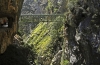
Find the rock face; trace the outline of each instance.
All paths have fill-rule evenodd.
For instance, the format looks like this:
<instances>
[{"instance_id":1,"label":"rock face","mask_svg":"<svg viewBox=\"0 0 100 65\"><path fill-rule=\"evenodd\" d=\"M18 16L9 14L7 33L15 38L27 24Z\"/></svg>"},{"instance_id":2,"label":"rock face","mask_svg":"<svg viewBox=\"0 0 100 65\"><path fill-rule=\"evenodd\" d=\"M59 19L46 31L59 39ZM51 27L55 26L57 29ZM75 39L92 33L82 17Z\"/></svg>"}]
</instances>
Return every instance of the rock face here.
<instances>
[{"instance_id":1,"label":"rock face","mask_svg":"<svg viewBox=\"0 0 100 65\"><path fill-rule=\"evenodd\" d=\"M68 5L69 11L68 9L69 13L67 15L67 21L65 25L66 26L68 35L67 34L68 40L69 56L69 60L71 65L99 65L100 63L98 60L100 60L100 49L99 51L100 47L100 21L99 23L100 19L100 5L99 7L100 3L99 5L100 1L98 0L76 0L78 1L74 0L76 1L72 0L74 1L69 1L67 7Z\"/></svg>"},{"instance_id":2,"label":"rock face","mask_svg":"<svg viewBox=\"0 0 100 65\"><path fill-rule=\"evenodd\" d=\"M18 24L16 23L18 23L18 19L20 14L21 7L23 2L23 0L0 0L0 20L1 18L0 22L1 24L1 19L3 23L4 22L6 21L3 19L2 18L6 17L8 22L6 24L2 24L2 26L0 23L0 53L4 53L8 45L12 43L13 39L12 41L14 35L17 33Z\"/></svg>"},{"instance_id":3,"label":"rock face","mask_svg":"<svg viewBox=\"0 0 100 65\"><path fill-rule=\"evenodd\" d=\"M47 0L35 0L37 1L33 0L24 0L23 7L21 11L21 14L42 14L46 13L45 9L47 5L48 5Z\"/></svg>"}]
</instances>

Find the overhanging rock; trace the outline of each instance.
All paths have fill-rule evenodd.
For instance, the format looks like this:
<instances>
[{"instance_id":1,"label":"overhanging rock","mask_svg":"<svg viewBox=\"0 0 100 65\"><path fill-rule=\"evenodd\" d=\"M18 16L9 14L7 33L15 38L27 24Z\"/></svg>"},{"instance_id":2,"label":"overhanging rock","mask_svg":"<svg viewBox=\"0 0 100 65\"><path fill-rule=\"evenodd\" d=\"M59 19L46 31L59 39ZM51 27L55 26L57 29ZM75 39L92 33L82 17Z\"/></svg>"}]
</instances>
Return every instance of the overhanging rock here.
<instances>
[{"instance_id":1,"label":"overhanging rock","mask_svg":"<svg viewBox=\"0 0 100 65\"><path fill-rule=\"evenodd\" d=\"M11 44L13 40L12 40L14 35L17 33L18 23L18 21L21 9L23 2L23 0L0 0L0 54L5 52L6 49L9 44Z\"/></svg>"}]
</instances>

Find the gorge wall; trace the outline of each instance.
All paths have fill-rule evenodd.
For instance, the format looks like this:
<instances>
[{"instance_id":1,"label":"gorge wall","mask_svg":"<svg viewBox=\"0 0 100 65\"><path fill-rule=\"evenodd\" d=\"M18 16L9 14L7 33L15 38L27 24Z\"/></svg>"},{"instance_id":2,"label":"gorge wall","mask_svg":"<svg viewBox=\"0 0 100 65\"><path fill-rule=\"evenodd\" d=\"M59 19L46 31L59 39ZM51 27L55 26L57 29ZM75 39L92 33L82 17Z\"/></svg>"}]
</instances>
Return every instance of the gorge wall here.
<instances>
[{"instance_id":1,"label":"gorge wall","mask_svg":"<svg viewBox=\"0 0 100 65\"><path fill-rule=\"evenodd\" d=\"M18 19L20 14L21 8L23 1L24 0L0 0L0 53L4 53L8 45L12 43L13 39L13 37L17 32L18 25L17 22L18 24ZM7 21L6 25L7 25L6 27L5 24L1 23ZM4 19L5 17L6 19L7 20Z\"/></svg>"},{"instance_id":2,"label":"gorge wall","mask_svg":"<svg viewBox=\"0 0 100 65\"><path fill-rule=\"evenodd\" d=\"M65 25L67 30L66 32L69 34L67 34L68 42L68 49L69 47L68 55L70 63L70 65L98 65L100 64L99 59L100 61L100 49L99 51L100 47L100 0L70 0L69 2L68 0L67 8L68 6L67 17L67 21Z\"/></svg>"}]
</instances>

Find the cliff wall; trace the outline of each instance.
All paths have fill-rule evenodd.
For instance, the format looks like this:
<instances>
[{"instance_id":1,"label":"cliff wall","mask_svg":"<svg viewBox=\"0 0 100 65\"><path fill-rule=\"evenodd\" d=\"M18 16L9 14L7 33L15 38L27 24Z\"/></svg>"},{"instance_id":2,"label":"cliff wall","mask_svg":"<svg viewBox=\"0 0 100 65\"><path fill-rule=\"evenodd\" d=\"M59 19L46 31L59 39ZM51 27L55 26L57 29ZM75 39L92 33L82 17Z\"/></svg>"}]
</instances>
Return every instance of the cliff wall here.
<instances>
[{"instance_id":1,"label":"cliff wall","mask_svg":"<svg viewBox=\"0 0 100 65\"><path fill-rule=\"evenodd\" d=\"M8 45L12 43L13 41L13 37L17 32L18 25L17 22L18 24L18 19L20 14L21 8L23 1L24 0L0 0L0 53L4 53ZM4 19L5 17L6 19L7 20ZM7 23L4 23L5 22Z\"/></svg>"}]
</instances>

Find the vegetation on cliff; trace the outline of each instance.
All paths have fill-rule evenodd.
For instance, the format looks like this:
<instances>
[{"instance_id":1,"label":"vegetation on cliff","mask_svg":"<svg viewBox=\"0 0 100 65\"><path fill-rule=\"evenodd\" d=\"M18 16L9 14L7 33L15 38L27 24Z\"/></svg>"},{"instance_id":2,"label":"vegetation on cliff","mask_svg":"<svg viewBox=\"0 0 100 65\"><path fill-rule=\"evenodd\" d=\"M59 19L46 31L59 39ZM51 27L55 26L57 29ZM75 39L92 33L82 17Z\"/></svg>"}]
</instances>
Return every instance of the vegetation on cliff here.
<instances>
[{"instance_id":1,"label":"vegetation on cliff","mask_svg":"<svg viewBox=\"0 0 100 65\"><path fill-rule=\"evenodd\" d=\"M62 14L66 13L66 20L68 21L63 21L63 19L62 17L61 19L62 21L57 22L55 21L61 18L58 17L57 17L51 22L46 22L42 21L38 23L36 23L35 27L30 26L25 28L25 26L26 24L31 25L29 24L34 24L34 23L24 20L20 22L21 24L19 25L23 27L21 28L20 26L20 32L22 32L22 36L24 39L25 45L29 44L28 45L28 49L23 48L27 51L27 50L30 51L31 55L29 53L29 52L25 52L28 53L28 54L24 55L26 56L29 54L29 56L31 56L30 58L26 58L23 54L24 52L20 50L21 51L20 54L23 55L23 59L24 57L27 60L24 60L21 61L25 61L29 64L29 63L31 64L35 63L38 65L38 64L47 65L68 65L66 64L70 63L72 65L99 65L100 63L98 60L100 60L100 30L99 19L100 15L99 10L100 12L100 2L99 0L93 1L95 0L60 0L48 0L47 4L44 5L46 5L44 9L43 10L47 11L44 13L51 14ZM38 8L41 8L39 6L43 4L42 2L34 0L38 3ZM20 48L16 47L13 48L17 48L15 49L19 50ZM12 51L16 53L16 55L18 51L15 52L14 49ZM2 58L4 54L0 56ZM27 61L28 59L30 60L31 58L31 61ZM26 31L23 29L27 29ZM34 57L36 54L36 58ZM20 58L21 59L22 57L19 56ZM37 9L37 10L38 11L40 9ZM4 52L7 53L7 52L8 51ZM13 60L15 58L14 56ZM70 61L68 62L68 59ZM9 51L9 46L8 49ZM9 63L8 60L7 62ZM31 27L33 28L30 28ZM28 34L25 34L26 33ZM30 47L31 46L33 47ZM32 62L33 61L35 62Z\"/></svg>"},{"instance_id":2,"label":"vegetation on cliff","mask_svg":"<svg viewBox=\"0 0 100 65\"><path fill-rule=\"evenodd\" d=\"M51 60L55 54L60 50L63 48L61 47L63 42L63 38L61 37L64 35L60 34L63 32L63 22L58 21L60 22L56 22L56 20L56 19L59 19L59 18L60 17L56 18L55 21L51 22L40 22L31 33L29 36L30 37L25 39L25 43L29 43L27 44L32 45L35 47L36 51L36 52L38 55L38 57L42 57L42 55L44 60L38 60L44 62L45 60L45 63L48 62L49 59L50 61L49 62L50 65ZM48 60L47 60L44 58L48 58L48 59Z\"/></svg>"},{"instance_id":3,"label":"vegetation on cliff","mask_svg":"<svg viewBox=\"0 0 100 65\"><path fill-rule=\"evenodd\" d=\"M99 24L100 18L100 1L98 0L46 0L45 4L43 1L36 0L33 2L36 2L35 5L39 5L35 8L37 9L34 9L33 14L36 13L41 14L39 13L52 14L66 14L66 20L65 22L62 17L61 19L62 21L57 22L55 21L61 18L58 16L51 22L47 22L41 21L37 23L32 22L28 22L28 18L21 20L20 25L18 26L23 26L19 28L19 32L20 32L24 40L25 45L20 45L16 44L10 45L6 51L5 52L4 44L3 45L2 44L0 48L4 49L5 53L0 55L0 62L1 60L0 65L10 65L14 64L23 65L27 64L28 65L32 65L30 64L37 65L35 64L40 65L38 64L45 65L67 65L68 63L72 65L98 65L100 64L99 59L100 61L100 22ZM4 9L4 12L9 12L13 14L12 11L12 7L10 10L6 11L5 10L7 9ZM4 43L4 39L2 39L0 40ZM32 2L27 2L30 4L32 4ZM16 63L15 60L17 61L20 63ZM14 32L16 31L14 26ZM3 33L0 35L3 37L2 35ZM5 2L3 1L2 1L3 3ZM7 33L6 36L8 35ZM22 63L25 62L27 63ZM0 2L1 4L1 0ZM14 60L12 60L13 58ZM20 62L19 60L20 58ZM42 7L44 8L41 8ZM17 9L16 10L17 12ZM33 25L35 26L32 26Z\"/></svg>"},{"instance_id":4,"label":"vegetation on cliff","mask_svg":"<svg viewBox=\"0 0 100 65\"><path fill-rule=\"evenodd\" d=\"M69 0L68 5L67 3L68 8L66 27L67 27L67 31L65 31L69 34L67 35L68 41L68 47L70 52L69 55L70 64L75 65L82 65L80 64L87 65L99 65L100 63L98 60L100 59L100 54L98 48L99 50L99 39L98 39L100 35L99 34L100 31L99 30L100 26L99 21L100 20L99 17L100 16L99 11L100 11L99 6L99 2L100 4L99 0L94 0L96 1L92 0Z\"/></svg>"},{"instance_id":5,"label":"vegetation on cliff","mask_svg":"<svg viewBox=\"0 0 100 65\"><path fill-rule=\"evenodd\" d=\"M24 40L25 44L23 45L15 44L11 45L10 46L11 38L14 32L16 32L17 25L16 27L16 25L17 22L12 23L15 24L12 26L14 27L8 30L11 30L10 33L7 29L7 33L6 34L4 30L0 36L1 40L0 47L0 53L3 53L3 54L0 54L0 65L17 65L15 64L22 65L32 65L30 64L36 65L40 65L38 64L45 65L67 65L68 63L71 65L98 65L100 64L99 60L100 60L100 20L100 1L98 0L44 0L46 1L45 3L41 0L34 0L36 6L37 5L39 6L35 8L37 9L34 9L33 14L36 13L41 14L43 9L44 10L43 13L50 14L66 14L66 22L65 20L64 22L62 17L61 19L62 21L57 22L55 21L61 18L58 17L57 17L51 22L46 22L42 21L37 23L29 22L28 23L28 18L24 19L23 21L19 22L21 27L19 27L19 31ZM6 2L2 0L0 2L2 6L0 6L1 8L0 12L7 13L7 16L11 14L13 14L14 15L16 11L18 11L16 8L18 7L12 8L14 7L11 3L13 2L10 2L11 6L5 7L4 8L4 4L10 1L11 0L9 0ZM28 2L29 0L27 0L28 4L32 4L32 2ZM7 44L9 45L7 49L7 50L5 52L5 50L7 46ZM13 16L9 16L11 17L11 21L12 21L12 17ZM13 19L15 21L16 21L16 18ZM17 15L19 16L19 12ZM2 15L4 14L0 14L0 16ZM33 27L30 25L34 25ZM19 3L15 4L18 5ZM28 10L29 12L29 9L25 9ZM42 9L40 8L43 7ZM16 2L18 1L19 2L18 0ZM8 4L9 6L9 3ZM11 13L8 13L9 12Z\"/></svg>"}]
</instances>

